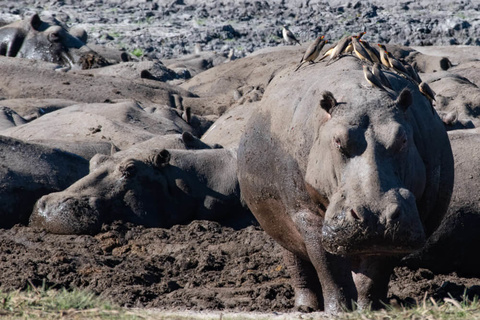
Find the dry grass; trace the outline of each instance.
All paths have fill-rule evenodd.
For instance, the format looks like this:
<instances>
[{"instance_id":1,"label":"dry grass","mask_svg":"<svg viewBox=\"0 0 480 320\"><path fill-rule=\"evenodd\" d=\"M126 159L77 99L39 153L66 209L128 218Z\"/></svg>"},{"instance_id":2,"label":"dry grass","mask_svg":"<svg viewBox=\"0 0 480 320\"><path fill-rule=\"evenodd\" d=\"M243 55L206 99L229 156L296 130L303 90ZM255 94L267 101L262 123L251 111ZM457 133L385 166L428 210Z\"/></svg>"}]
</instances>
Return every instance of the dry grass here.
<instances>
[{"instance_id":1,"label":"dry grass","mask_svg":"<svg viewBox=\"0 0 480 320\"><path fill-rule=\"evenodd\" d=\"M223 320L232 319L302 319L306 320L311 319L379 320L438 320L457 319L480 320L480 304L477 298L472 301L465 298L461 303L448 297L441 303L426 298L416 307L411 308L401 307L391 307L378 311L356 311L342 314L333 318L321 313L304 314L300 313L285 313L281 314L269 313L204 312L200 313L191 311L181 312L170 312L148 309L128 309L119 307L91 293L79 290L68 291L33 287L26 291L17 291L5 293L0 291L0 318L5 319L114 319L124 320L129 319L219 319Z\"/></svg>"}]
</instances>

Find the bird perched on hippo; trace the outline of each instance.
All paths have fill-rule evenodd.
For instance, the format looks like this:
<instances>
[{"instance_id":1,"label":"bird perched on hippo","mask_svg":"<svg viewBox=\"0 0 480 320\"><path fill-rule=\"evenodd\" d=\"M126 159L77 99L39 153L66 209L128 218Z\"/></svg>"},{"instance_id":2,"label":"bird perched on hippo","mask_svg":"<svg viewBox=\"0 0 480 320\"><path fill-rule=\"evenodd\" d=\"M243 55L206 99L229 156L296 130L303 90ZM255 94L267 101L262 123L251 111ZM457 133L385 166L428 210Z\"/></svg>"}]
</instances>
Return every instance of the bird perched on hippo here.
<instances>
[{"instance_id":1,"label":"bird perched on hippo","mask_svg":"<svg viewBox=\"0 0 480 320\"><path fill-rule=\"evenodd\" d=\"M79 28L68 31L59 21L54 18L45 18L42 20L38 14L33 14L31 17L0 27L0 55L30 59L41 60L58 64L68 68L80 67L83 69L87 69L109 65L108 61L86 45L87 37L85 30Z\"/></svg>"},{"instance_id":2,"label":"bird perched on hippo","mask_svg":"<svg viewBox=\"0 0 480 320\"><path fill-rule=\"evenodd\" d=\"M247 125L238 150L238 175L242 197L265 231L285 248L285 260L292 277L296 306L301 309L312 310L323 309L330 313L337 313L356 304L359 308L380 307L385 301L391 272L401 258L421 247L438 226L448 207L453 187L453 158L448 137L442 122L415 82L395 72L384 72L390 86L389 91L365 85L362 61L354 55L342 55L330 64L315 64L298 72L288 68L277 74L267 88L257 110L253 114Z\"/></svg>"}]
</instances>

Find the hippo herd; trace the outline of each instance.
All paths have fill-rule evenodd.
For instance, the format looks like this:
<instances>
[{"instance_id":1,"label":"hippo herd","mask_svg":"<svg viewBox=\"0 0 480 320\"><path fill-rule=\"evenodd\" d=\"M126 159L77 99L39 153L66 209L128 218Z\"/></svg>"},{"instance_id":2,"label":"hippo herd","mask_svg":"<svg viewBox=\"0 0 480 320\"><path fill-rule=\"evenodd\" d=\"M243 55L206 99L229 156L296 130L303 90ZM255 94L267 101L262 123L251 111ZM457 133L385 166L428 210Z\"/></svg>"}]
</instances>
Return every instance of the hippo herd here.
<instances>
[{"instance_id":1,"label":"hippo herd","mask_svg":"<svg viewBox=\"0 0 480 320\"><path fill-rule=\"evenodd\" d=\"M180 61L164 61L161 71L182 68L194 78L159 81L160 77L145 77L159 71L158 64L140 64L120 54L107 58L88 47L86 31L66 28L61 22L36 15L0 28L0 69L4 76L0 84L0 227L9 228L18 223L60 234L97 234L103 224L119 220L154 227L169 227L199 219L213 220L237 229L257 223L285 249L285 261L292 278L297 309L337 313L356 304L359 308L380 307L385 302L390 276L395 266L402 263L444 272L456 271L478 276L479 264L471 255L479 238L476 228L480 226L479 163L480 133L474 127L479 126L480 78L472 69L480 66L474 58L454 52L447 58L404 47L388 46L388 51L406 65L412 65L437 94L433 103L408 76L394 70L383 70L390 90L370 85L364 78L364 65L371 63L346 52L335 61L312 63L295 70L305 48L292 46L264 49L234 62L215 56L216 65L201 71L199 61L214 61L205 52Z\"/></svg>"}]
</instances>

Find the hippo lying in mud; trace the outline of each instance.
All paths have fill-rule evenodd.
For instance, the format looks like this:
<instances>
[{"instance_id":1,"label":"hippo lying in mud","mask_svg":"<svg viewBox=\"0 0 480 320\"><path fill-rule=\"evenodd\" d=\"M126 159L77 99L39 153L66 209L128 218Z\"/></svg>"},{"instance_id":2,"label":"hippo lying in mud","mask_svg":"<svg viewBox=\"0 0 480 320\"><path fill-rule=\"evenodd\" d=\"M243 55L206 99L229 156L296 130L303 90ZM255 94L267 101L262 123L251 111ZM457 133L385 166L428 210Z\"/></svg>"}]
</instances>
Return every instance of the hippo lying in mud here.
<instances>
[{"instance_id":1,"label":"hippo lying in mud","mask_svg":"<svg viewBox=\"0 0 480 320\"><path fill-rule=\"evenodd\" d=\"M175 224L188 223L195 219L214 220L233 227L244 227L254 220L246 207L240 201L238 182L236 175L236 155L234 151L223 149L184 150L174 149L143 149L135 146L110 156L98 155L90 160L90 174L72 185L64 191L47 195L37 202L31 216L30 225L44 228L51 233L70 234L94 234L99 232L102 224L118 220L140 224L151 227L170 227Z\"/></svg>"},{"instance_id":2,"label":"hippo lying in mud","mask_svg":"<svg viewBox=\"0 0 480 320\"><path fill-rule=\"evenodd\" d=\"M108 65L107 61L86 45L87 33L81 29L73 29L69 32L63 27L59 21L53 18L42 21L38 14L34 14L30 18L23 20L14 22L0 28L0 55L23 58L41 60L58 64L67 67L81 66L83 70Z\"/></svg>"},{"instance_id":3,"label":"hippo lying in mud","mask_svg":"<svg viewBox=\"0 0 480 320\"><path fill-rule=\"evenodd\" d=\"M88 161L73 154L44 146L24 142L16 139L0 136L0 228L9 228L18 223L27 224L34 204L41 196L64 189L79 179L88 174Z\"/></svg>"},{"instance_id":4,"label":"hippo lying in mud","mask_svg":"<svg viewBox=\"0 0 480 320\"><path fill-rule=\"evenodd\" d=\"M317 63L293 72L295 64L278 73L267 88L257 110L250 119L240 143L238 154L238 176L242 196L264 230L286 249L285 260L293 281L296 308L310 310L323 309L330 314L352 307L352 301L360 308L379 308L386 297L391 272L401 257L421 247L436 228L447 210L453 187L453 156L444 126L426 98L420 92L414 82L390 70L383 71L393 89L385 90L372 86L365 80L360 60L351 56L346 56L331 64Z\"/></svg>"}]
</instances>

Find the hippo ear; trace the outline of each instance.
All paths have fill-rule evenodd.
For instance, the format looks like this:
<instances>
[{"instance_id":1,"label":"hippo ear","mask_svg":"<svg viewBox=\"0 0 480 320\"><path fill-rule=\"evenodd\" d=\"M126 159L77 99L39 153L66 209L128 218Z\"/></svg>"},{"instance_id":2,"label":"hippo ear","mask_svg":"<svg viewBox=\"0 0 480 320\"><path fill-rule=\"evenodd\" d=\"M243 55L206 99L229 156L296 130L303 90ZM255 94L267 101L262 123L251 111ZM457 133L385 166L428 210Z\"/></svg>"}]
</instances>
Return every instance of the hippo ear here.
<instances>
[{"instance_id":1,"label":"hippo ear","mask_svg":"<svg viewBox=\"0 0 480 320\"><path fill-rule=\"evenodd\" d=\"M154 165L155 165L158 167L165 167L169 163L171 156L170 152L168 150L164 149L162 150L154 156L153 161Z\"/></svg>"},{"instance_id":2,"label":"hippo ear","mask_svg":"<svg viewBox=\"0 0 480 320\"><path fill-rule=\"evenodd\" d=\"M395 102L397 106L398 107L405 112L412 103L413 102L413 98L410 90L406 88L402 90L399 95Z\"/></svg>"},{"instance_id":3,"label":"hippo ear","mask_svg":"<svg viewBox=\"0 0 480 320\"><path fill-rule=\"evenodd\" d=\"M37 13L35 13L30 19L30 23L31 27L35 30L39 30L40 27L42 23L42 21Z\"/></svg>"},{"instance_id":4,"label":"hippo ear","mask_svg":"<svg viewBox=\"0 0 480 320\"><path fill-rule=\"evenodd\" d=\"M192 133L186 131L182 133L182 139L185 144L185 145L189 146L193 144L196 140L196 139L192 134Z\"/></svg>"},{"instance_id":5,"label":"hippo ear","mask_svg":"<svg viewBox=\"0 0 480 320\"><path fill-rule=\"evenodd\" d=\"M320 106L330 115L333 110L333 109L337 104L337 102L333 95L330 91L324 91L322 94L322 98L320 101Z\"/></svg>"}]
</instances>

